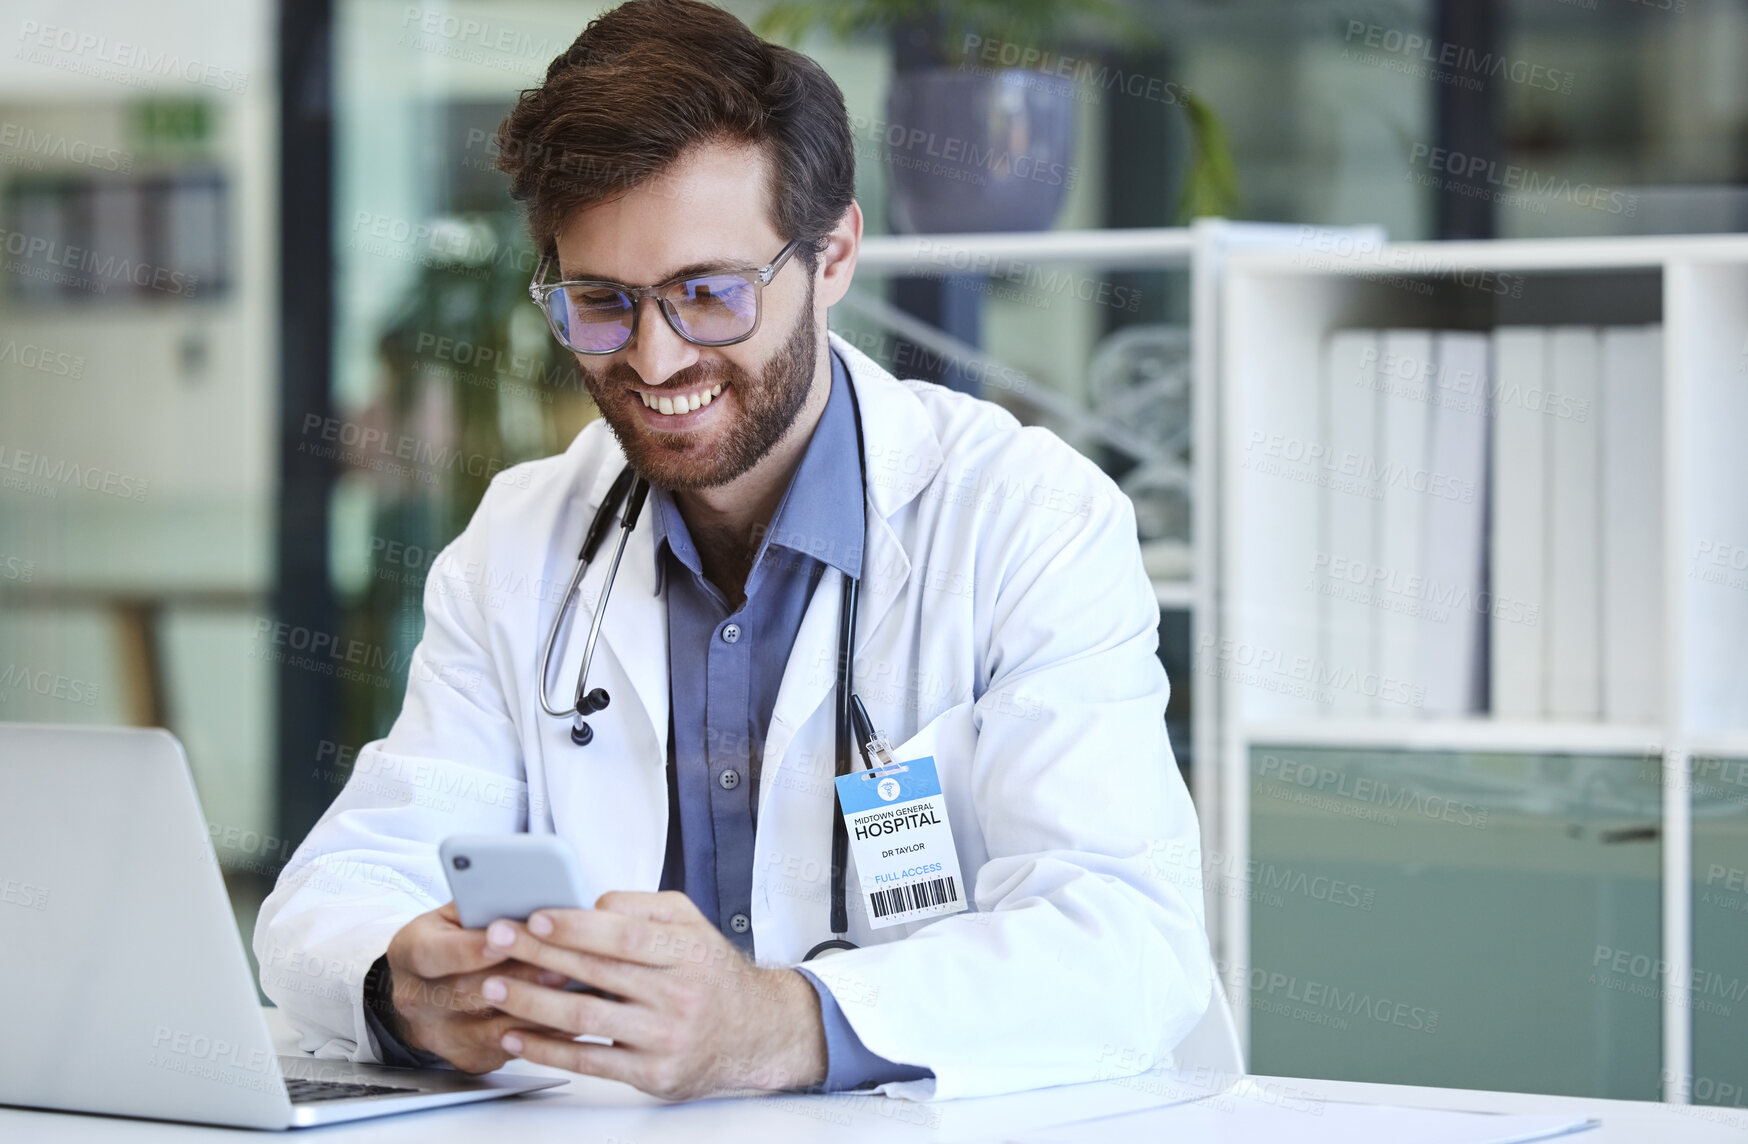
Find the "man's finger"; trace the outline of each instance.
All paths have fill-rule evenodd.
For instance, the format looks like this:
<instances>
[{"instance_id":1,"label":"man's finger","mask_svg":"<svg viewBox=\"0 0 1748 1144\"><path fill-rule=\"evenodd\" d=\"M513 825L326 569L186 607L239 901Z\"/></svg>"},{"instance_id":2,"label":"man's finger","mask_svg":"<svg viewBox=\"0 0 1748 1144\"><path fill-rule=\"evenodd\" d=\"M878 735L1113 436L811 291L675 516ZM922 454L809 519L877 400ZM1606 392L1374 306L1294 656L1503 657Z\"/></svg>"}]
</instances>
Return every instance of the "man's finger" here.
<instances>
[{"instance_id":1,"label":"man's finger","mask_svg":"<svg viewBox=\"0 0 1748 1144\"><path fill-rule=\"evenodd\" d=\"M549 975L550 971L522 962L510 960L488 968L457 976L445 982L450 988L455 1003L450 1007L459 1007L474 1015L483 1015L497 1011L492 1002L483 994L483 983L490 977L510 977L530 983L538 982L542 975Z\"/></svg>"},{"instance_id":2,"label":"man's finger","mask_svg":"<svg viewBox=\"0 0 1748 1144\"><path fill-rule=\"evenodd\" d=\"M495 1011L481 992L481 984L489 974L514 974L530 976L539 972L537 968L509 962L476 973L429 979L409 973L394 977L394 994L397 1007L402 1013L421 1012L428 1018L436 1011L476 1018L488 1016Z\"/></svg>"},{"instance_id":3,"label":"man's finger","mask_svg":"<svg viewBox=\"0 0 1748 1144\"><path fill-rule=\"evenodd\" d=\"M650 892L610 891L599 898L596 905L598 910L644 918L651 921L677 924L704 923L705 919L693 901L685 893L677 891Z\"/></svg>"},{"instance_id":4,"label":"man's finger","mask_svg":"<svg viewBox=\"0 0 1748 1144\"><path fill-rule=\"evenodd\" d=\"M455 1067L477 1075L498 1069L510 1058L501 1044L504 1033L515 1031L535 1035L567 1036L561 1030L530 1030L520 1018L497 1013L489 1019L446 1027L438 1042L430 1049Z\"/></svg>"},{"instance_id":5,"label":"man's finger","mask_svg":"<svg viewBox=\"0 0 1748 1144\"><path fill-rule=\"evenodd\" d=\"M482 931L462 929L458 920L443 917L441 911L434 911L410 923L406 931L396 937L397 943L406 938L405 966L422 978L435 979L484 969L502 963L508 956L504 951L490 945Z\"/></svg>"},{"instance_id":6,"label":"man's finger","mask_svg":"<svg viewBox=\"0 0 1748 1144\"><path fill-rule=\"evenodd\" d=\"M521 923L502 922L512 940L505 950L514 961L561 974L565 977L639 1003L656 1006L669 995L671 985L663 968L584 951L559 944L556 935L545 940L532 936ZM481 978L490 974L489 970L481 973Z\"/></svg>"},{"instance_id":7,"label":"man's finger","mask_svg":"<svg viewBox=\"0 0 1748 1144\"><path fill-rule=\"evenodd\" d=\"M652 1011L640 1005L611 1001L591 995L557 990L509 977L486 977L483 990L485 997L501 1012L553 1030L561 1030L572 1035L585 1034L607 1038L631 1046L651 1048L657 1039L657 1017ZM493 999L494 992L501 992L502 996Z\"/></svg>"},{"instance_id":8,"label":"man's finger","mask_svg":"<svg viewBox=\"0 0 1748 1144\"><path fill-rule=\"evenodd\" d=\"M500 1040L501 1049L517 1058L558 1068L575 1073L623 1082L648 1091L640 1081L644 1080L638 1054L628 1049L546 1036L523 1029L511 1029Z\"/></svg>"},{"instance_id":9,"label":"man's finger","mask_svg":"<svg viewBox=\"0 0 1748 1144\"><path fill-rule=\"evenodd\" d=\"M690 946L690 939L681 939L677 927L628 914L601 910L543 909L530 916L528 923L494 922L487 935L497 932L514 933L515 939L506 947L513 956L543 964L536 958L525 956L517 942L523 938L616 960L651 966L671 964L675 961L675 946ZM550 922L550 932L542 934L537 927ZM508 931L495 931L498 924L510 927Z\"/></svg>"}]
</instances>

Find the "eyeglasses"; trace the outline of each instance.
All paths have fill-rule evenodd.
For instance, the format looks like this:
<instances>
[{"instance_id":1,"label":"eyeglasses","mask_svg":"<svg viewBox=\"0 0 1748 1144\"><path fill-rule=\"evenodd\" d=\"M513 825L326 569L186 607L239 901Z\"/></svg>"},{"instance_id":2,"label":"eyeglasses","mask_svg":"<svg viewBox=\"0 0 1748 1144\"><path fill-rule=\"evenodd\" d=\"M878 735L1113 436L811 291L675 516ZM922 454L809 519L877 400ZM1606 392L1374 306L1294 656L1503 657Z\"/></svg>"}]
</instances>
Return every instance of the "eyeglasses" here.
<instances>
[{"instance_id":1,"label":"eyeglasses","mask_svg":"<svg viewBox=\"0 0 1748 1144\"><path fill-rule=\"evenodd\" d=\"M759 329L761 292L801 244L795 239L784 246L773 261L762 268L728 269L683 276L655 286L633 287L608 281L585 280L542 283L550 259L543 256L528 290L533 301L540 307L559 342L574 352L595 355L614 353L629 343L636 331L641 298L655 298L667 323L680 337L699 346L716 347L738 343L751 337Z\"/></svg>"}]
</instances>

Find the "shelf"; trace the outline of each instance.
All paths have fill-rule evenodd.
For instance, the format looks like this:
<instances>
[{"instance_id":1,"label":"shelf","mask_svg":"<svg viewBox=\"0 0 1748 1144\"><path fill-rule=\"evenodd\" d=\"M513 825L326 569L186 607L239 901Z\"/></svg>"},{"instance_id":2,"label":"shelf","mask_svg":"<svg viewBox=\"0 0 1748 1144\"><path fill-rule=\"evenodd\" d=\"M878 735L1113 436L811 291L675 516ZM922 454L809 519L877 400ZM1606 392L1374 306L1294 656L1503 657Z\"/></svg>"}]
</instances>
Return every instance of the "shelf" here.
<instances>
[{"instance_id":1,"label":"shelf","mask_svg":"<svg viewBox=\"0 0 1748 1144\"><path fill-rule=\"evenodd\" d=\"M1688 752L1690 756L1699 757L1731 759L1748 759L1748 731L1693 736L1689 741Z\"/></svg>"},{"instance_id":2,"label":"shelf","mask_svg":"<svg viewBox=\"0 0 1748 1144\"><path fill-rule=\"evenodd\" d=\"M1048 231L1033 233L991 233L869 236L863 239L857 258L858 270L931 276L978 273L978 266L989 267L998 261L1093 264L1103 268L1159 269L1163 267L1188 267L1194 244L1194 232L1186 228L1137 228L1124 230Z\"/></svg>"},{"instance_id":3,"label":"shelf","mask_svg":"<svg viewBox=\"0 0 1748 1144\"><path fill-rule=\"evenodd\" d=\"M1660 758L1664 733L1661 727L1599 723L1499 721L1483 719L1455 720L1358 720L1310 719L1242 723L1236 733L1248 745L1399 750L1493 751L1518 753L1619 754L1643 758Z\"/></svg>"},{"instance_id":4,"label":"shelf","mask_svg":"<svg viewBox=\"0 0 1748 1144\"><path fill-rule=\"evenodd\" d=\"M1610 237L1581 239L1518 239L1446 242L1434 241L1355 245L1332 240L1308 227L1306 239L1297 249L1236 253L1231 256L1231 269L1285 274L1326 275L1390 273L1407 277L1437 273L1455 266L1519 272L1559 272L1636 268L1657 269L1675 261L1715 262L1748 260L1748 236L1736 235Z\"/></svg>"}]
</instances>

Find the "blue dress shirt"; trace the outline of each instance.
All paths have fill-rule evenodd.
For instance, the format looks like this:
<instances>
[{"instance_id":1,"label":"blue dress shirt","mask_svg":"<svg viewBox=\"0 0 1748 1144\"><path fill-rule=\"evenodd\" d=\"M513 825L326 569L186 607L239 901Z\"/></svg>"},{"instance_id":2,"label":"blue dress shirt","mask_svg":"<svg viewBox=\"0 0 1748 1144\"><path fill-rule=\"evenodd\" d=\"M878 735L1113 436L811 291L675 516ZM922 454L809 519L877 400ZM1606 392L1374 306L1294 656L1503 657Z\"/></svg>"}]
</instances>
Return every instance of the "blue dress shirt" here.
<instances>
[{"instance_id":1,"label":"blue dress shirt","mask_svg":"<svg viewBox=\"0 0 1748 1144\"><path fill-rule=\"evenodd\" d=\"M808 603L827 567L859 578L864 530L864 495L854 401L842 361L832 352L832 386L820 421L758 548L737 610L704 575L701 560L672 496L652 488L650 500L655 531L658 592L666 581L671 689L670 770L670 835L662 889L681 889L740 951L752 955L751 901L755 830L763 746L781 679ZM819 977L801 968L819 998L828 1049L827 1092L932 1076L928 1069L893 1062L866 1050Z\"/></svg>"}]
</instances>

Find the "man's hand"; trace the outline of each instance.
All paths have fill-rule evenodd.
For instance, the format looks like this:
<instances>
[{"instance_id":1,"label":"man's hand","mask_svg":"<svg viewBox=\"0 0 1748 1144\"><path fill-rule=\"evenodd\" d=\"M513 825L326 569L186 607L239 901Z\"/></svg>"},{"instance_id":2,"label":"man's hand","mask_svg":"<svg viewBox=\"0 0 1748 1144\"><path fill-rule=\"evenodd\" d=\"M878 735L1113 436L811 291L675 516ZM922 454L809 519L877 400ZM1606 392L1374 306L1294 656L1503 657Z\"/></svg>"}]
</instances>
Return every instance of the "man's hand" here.
<instances>
[{"instance_id":1,"label":"man's hand","mask_svg":"<svg viewBox=\"0 0 1748 1144\"><path fill-rule=\"evenodd\" d=\"M500 920L487 928L488 943L505 957L563 975L613 994L613 999L565 991L503 971L484 976L480 991L499 1010L522 1020L502 1035L501 1048L515 1056L579 1073L619 1080L666 1099L686 1099L729 1089L793 1089L820 1084L826 1076L826 1045L817 995L799 971L754 967L705 919L685 894L615 892L601 896L595 910L545 909L533 913L526 924ZM578 1043L570 1038L581 1033L610 1038L613 1044Z\"/></svg>"},{"instance_id":2,"label":"man's hand","mask_svg":"<svg viewBox=\"0 0 1748 1144\"><path fill-rule=\"evenodd\" d=\"M481 930L462 929L453 902L413 919L398 931L386 951L392 982L397 1034L406 1045L439 1055L459 1069L473 1074L493 1071L511 1059L499 1042L508 1029L526 1027L527 1020L502 1014L481 994L481 982L489 975L521 981L563 984L564 977L532 965L506 963L508 954L488 945Z\"/></svg>"}]
</instances>

